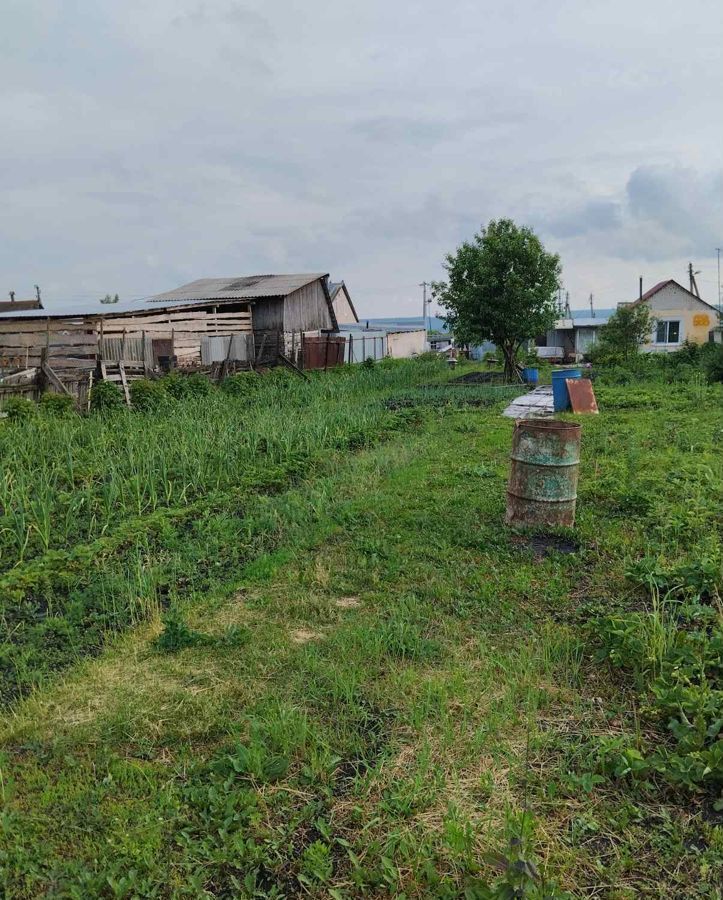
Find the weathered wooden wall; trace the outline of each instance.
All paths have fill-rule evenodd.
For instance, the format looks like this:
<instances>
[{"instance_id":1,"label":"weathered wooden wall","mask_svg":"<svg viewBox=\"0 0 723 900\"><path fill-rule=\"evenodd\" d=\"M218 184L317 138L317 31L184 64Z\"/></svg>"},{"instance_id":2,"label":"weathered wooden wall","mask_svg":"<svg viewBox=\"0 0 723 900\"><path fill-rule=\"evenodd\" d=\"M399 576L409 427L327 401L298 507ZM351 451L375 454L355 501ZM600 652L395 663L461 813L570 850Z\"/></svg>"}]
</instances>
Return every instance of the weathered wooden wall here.
<instances>
[{"instance_id":1,"label":"weathered wooden wall","mask_svg":"<svg viewBox=\"0 0 723 900\"><path fill-rule=\"evenodd\" d=\"M58 318L0 319L0 371L41 365L42 350L47 350L48 361L53 368L60 370L94 370L100 349L106 359L117 360L123 358L143 361L153 366L152 340L157 339L171 339L179 365L201 364L201 340L205 335L252 333L250 307L231 312L221 306L215 310L140 311L134 314Z\"/></svg>"},{"instance_id":2,"label":"weathered wooden wall","mask_svg":"<svg viewBox=\"0 0 723 900\"><path fill-rule=\"evenodd\" d=\"M284 298L283 317L283 330L287 332L321 330L334 328L326 295L321 278L293 292Z\"/></svg>"}]
</instances>

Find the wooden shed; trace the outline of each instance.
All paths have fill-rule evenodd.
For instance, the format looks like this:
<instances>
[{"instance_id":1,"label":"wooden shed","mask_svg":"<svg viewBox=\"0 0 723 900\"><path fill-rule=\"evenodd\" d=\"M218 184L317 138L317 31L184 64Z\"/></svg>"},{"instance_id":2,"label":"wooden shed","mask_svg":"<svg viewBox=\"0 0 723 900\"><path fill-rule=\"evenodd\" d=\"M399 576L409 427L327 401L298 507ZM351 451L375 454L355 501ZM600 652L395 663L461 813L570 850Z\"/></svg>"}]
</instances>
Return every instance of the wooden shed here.
<instances>
[{"instance_id":1,"label":"wooden shed","mask_svg":"<svg viewBox=\"0 0 723 900\"><path fill-rule=\"evenodd\" d=\"M304 335L338 331L338 321L330 294L327 273L243 276L201 279L144 300L106 306L97 309L57 312L47 309L24 309L17 306L0 314L0 374L40 366L44 361L57 371L91 371L102 363L122 362L137 375L157 367L162 357L175 357L179 366L207 365L227 358L239 361L274 363L280 353L291 353L302 344Z\"/></svg>"}]
</instances>

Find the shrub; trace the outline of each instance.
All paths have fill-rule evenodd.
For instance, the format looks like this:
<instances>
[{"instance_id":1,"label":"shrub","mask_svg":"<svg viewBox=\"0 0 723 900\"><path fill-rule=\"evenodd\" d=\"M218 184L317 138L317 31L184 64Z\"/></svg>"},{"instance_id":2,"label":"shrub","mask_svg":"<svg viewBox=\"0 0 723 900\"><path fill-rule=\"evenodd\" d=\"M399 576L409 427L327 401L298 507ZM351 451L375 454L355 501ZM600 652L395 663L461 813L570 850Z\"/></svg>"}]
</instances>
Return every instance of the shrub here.
<instances>
[{"instance_id":1,"label":"shrub","mask_svg":"<svg viewBox=\"0 0 723 900\"><path fill-rule=\"evenodd\" d=\"M43 393L39 402L40 409L44 412L56 415L66 416L75 412L75 401L73 397L67 394L54 393L49 391Z\"/></svg>"},{"instance_id":2,"label":"shrub","mask_svg":"<svg viewBox=\"0 0 723 900\"><path fill-rule=\"evenodd\" d=\"M124 397L120 388L112 382L108 381L99 381L91 388L91 409L94 411L103 412L115 410L125 407Z\"/></svg>"},{"instance_id":3,"label":"shrub","mask_svg":"<svg viewBox=\"0 0 723 900\"><path fill-rule=\"evenodd\" d=\"M15 421L21 421L29 419L35 416L37 412L37 407L35 403L29 399L18 397L11 397L3 407L8 419Z\"/></svg>"},{"instance_id":4,"label":"shrub","mask_svg":"<svg viewBox=\"0 0 723 900\"><path fill-rule=\"evenodd\" d=\"M175 399L183 399L189 395L188 385L188 381L187 377L181 375L177 372L173 372L161 378L161 383L164 389L169 396Z\"/></svg>"},{"instance_id":5,"label":"shrub","mask_svg":"<svg viewBox=\"0 0 723 900\"><path fill-rule=\"evenodd\" d=\"M187 386L187 391L189 396L200 397L205 397L212 393L214 386L208 377L200 373L196 372L186 376Z\"/></svg>"},{"instance_id":6,"label":"shrub","mask_svg":"<svg viewBox=\"0 0 723 900\"><path fill-rule=\"evenodd\" d=\"M249 371L235 374L225 378L221 385L221 390L228 395L243 397L250 396L258 391L261 381L258 375L254 372Z\"/></svg>"},{"instance_id":7,"label":"shrub","mask_svg":"<svg viewBox=\"0 0 723 900\"><path fill-rule=\"evenodd\" d=\"M705 345L701 354L701 363L704 371L709 382L714 383L718 383L723 382L723 344L716 344L710 343Z\"/></svg>"},{"instance_id":8,"label":"shrub","mask_svg":"<svg viewBox=\"0 0 723 900\"><path fill-rule=\"evenodd\" d=\"M204 397L209 395L213 390L213 386L208 377L198 372L187 375L183 375L177 372L174 372L161 379L161 383L166 392L175 399L182 399L190 397Z\"/></svg>"},{"instance_id":9,"label":"shrub","mask_svg":"<svg viewBox=\"0 0 723 900\"><path fill-rule=\"evenodd\" d=\"M167 400L168 396L161 381L148 379L145 378L132 381L129 386L129 391L132 405L135 409L142 410L152 410L160 408Z\"/></svg>"}]
</instances>

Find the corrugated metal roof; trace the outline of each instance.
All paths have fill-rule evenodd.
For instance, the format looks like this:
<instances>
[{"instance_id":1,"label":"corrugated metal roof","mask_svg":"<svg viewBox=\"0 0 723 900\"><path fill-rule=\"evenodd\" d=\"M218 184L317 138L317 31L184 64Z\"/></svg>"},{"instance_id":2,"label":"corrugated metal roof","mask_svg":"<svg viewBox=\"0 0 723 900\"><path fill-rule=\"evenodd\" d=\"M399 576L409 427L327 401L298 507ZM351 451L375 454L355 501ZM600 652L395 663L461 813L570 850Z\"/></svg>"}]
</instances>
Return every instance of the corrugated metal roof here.
<instances>
[{"instance_id":1,"label":"corrugated metal roof","mask_svg":"<svg viewBox=\"0 0 723 900\"><path fill-rule=\"evenodd\" d=\"M127 301L111 304L98 304L94 305L65 303L57 309L50 307L45 309L22 311L13 311L0 313L0 319L55 318L74 318L88 316L100 316L125 315L142 312L158 312L202 304L204 300L192 299L184 300L180 299L163 303L146 299L141 300ZM233 297L216 301L220 304L232 302L237 298Z\"/></svg>"},{"instance_id":2,"label":"corrugated metal roof","mask_svg":"<svg viewBox=\"0 0 723 900\"><path fill-rule=\"evenodd\" d=\"M168 292L147 298L110 304L64 303L55 309L50 305L45 309L0 312L0 319L13 318L56 318L101 315L107 316L134 313L144 310L153 310L158 312L160 308L173 309L196 305L212 300L221 303L225 303L242 300L247 301L265 297L284 296L320 278L326 277L326 273L268 275L206 279L201 279Z\"/></svg>"},{"instance_id":3,"label":"corrugated metal roof","mask_svg":"<svg viewBox=\"0 0 723 900\"><path fill-rule=\"evenodd\" d=\"M293 274L240 276L221 278L208 278L200 279L170 291L150 297L150 303L174 303L180 300L186 301L223 300L247 300L264 297L285 296L318 279L325 277L327 273Z\"/></svg>"}]
</instances>

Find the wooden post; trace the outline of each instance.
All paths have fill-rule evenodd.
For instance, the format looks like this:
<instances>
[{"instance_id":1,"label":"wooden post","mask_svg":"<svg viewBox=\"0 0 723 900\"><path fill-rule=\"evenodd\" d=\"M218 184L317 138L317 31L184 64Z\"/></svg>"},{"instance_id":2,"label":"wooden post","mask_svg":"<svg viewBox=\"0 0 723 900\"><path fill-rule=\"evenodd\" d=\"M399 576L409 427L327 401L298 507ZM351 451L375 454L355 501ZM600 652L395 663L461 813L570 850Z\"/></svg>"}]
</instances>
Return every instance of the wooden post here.
<instances>
[{"instance_id":1,"label":"wooden post","mask_svg":"<svg viewBox=\"0 0 723 900\"><path fill-rule=\"evenodd\" d=\"M125 354L126 336L127 332L125 328L123 330L121 343L120 356L119 362L123 362L125 358Z\"/></svg>"},{"instance_id":2,"label":"wooden post","mask_svg":"<svg viewBox=\"0 0 723 900\"><path fill-rule=\"evenodd\" d=\"M348 343L349 349L349 362L350 366L354 361L353 354L353 333L350 332Z\"/></svg>"},{"instance_id":3,"label":"wooden post","mask_svg":"<svg viewBox=\"0 0 723 900\"><path fill-rule=\"evenodd\" d=\"M324 371L326 371L328 367L329 340L329 334L327 331L326 335L325 350L325 354Z\"/></svg>"}]
</instances>

